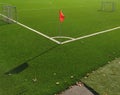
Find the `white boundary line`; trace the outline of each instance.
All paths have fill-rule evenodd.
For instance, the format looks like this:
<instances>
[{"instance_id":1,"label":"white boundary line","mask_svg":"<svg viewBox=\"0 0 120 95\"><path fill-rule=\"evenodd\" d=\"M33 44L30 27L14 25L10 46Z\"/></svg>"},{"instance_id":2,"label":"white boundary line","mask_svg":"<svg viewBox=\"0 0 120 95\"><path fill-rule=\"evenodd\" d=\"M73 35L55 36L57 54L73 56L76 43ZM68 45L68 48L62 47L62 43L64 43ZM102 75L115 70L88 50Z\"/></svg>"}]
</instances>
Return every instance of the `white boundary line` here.
<instances>
[{"instance_id":1,"label":"white boundary line","mask_svg":"<svg viewBox=\"0 0 120 95\"><path fill-rule=\"evenodd\" d=\"M7 17L8 16L6 16L2 14L0 14L1 16L10 20L19 25L32 31L48 39L58 44L60 44L62 43L58 41L42 33L38 31L27 26L19 22Z\"/></svg>"},{"instance_id":2,"label":"white boundary line","mask_svg":"<svg viewBox=\"0 0 120 95\"><path fill-rule=\"evenodd\" d=\"M57 38L55 39L60 38L71 39L71 40L74 39L75 39L75 38L64 36L55 36L51 38Z\"/></svg>"},{"instance_id":3,"label":"white boundary line","mask_svg":"<svg viewBox=\"0 0 120 95\"><path fill-rule=\"evenodd\" d=\"M25 25L19 22L9 18L6 16L2 14L0 14L1 16L6 18L21 26L30 30L48 39L58 44L64 44L68 43L82 39L83 39L94 36L108 32L115 30L120 29L120 26L106 30L95 33L83 36L82 37L74 38L73 39L62 42L56 40L52 37L50 37L40 32Z\"/></svg>"},{"instance_id":4,"label":"white boundary line","mask_svg":"<svg viewBox=\"0 0 120 95\"><path fill-rule=\"evenodd\" d=\"M95 33L84 36L76 38L71 40L66 40L68 41L61 42L61 44L65 44L68 43L82 39L94 36L108 32L118 29L120 29L120 26L106 30Z\"/></svg>"}]
</instances>

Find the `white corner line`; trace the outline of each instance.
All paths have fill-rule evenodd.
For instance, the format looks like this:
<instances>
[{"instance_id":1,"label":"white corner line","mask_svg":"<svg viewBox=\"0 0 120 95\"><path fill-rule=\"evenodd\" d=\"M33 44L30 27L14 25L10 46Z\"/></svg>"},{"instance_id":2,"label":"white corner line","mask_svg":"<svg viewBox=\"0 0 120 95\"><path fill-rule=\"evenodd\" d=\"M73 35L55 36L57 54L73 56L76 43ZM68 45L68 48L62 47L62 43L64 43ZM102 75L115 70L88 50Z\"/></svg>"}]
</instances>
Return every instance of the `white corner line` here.
<instances>
[{"instance_id":1,"label":"white corner line","mask_svg":"<svg viewBox=\"0 0 120 95\"><path fill-rule=\"evenodd\" d=\"M58 41L53 38L50 37L38 31L27 26L19 22L7 17L8 16L6 16L2 14L0 14L2 17L6 18L19 25L23 27L36 33L54 42L58 44L60 44L62 43Z\"/></svg>"},{"instance_id":2,"label":"white corner line","mask_svg":"<svg viewBox=\"0 0 120 95\"><path fill-rule=\"evenodd\" d=\"M75 38L64 36L53 36L55 37L50 37L56 39L61 38L73 40Z\"/></svg>"},{"instance_id":3,"label":"white corner line","mask_svg":"<svg viewBox=\"0 0 120 95\"><path fill-rule=\"evenodd\" d=\"M95 33L87 35L80 37L72 39L62 42L59 41L54 39L53 37L50 37L40 32L25 25L19 22L7 17L8 16L6 16L2 14L0 14L1 16L8 19L21 26L36 33L54 42L58 44L64 44L68 43L82 39L83 39L94 36L108 32L115 30L120 29L120 26L106 30Z\"/></svg>"},{"instance_id":4,"label":"white corner line","mask_svg":"<svg viewBox=\"0 0 120 95\"><path fill-rule=\"evenodd\" d=\"M60 44L64 44L68 43L82 39L83 39L94 36L108 32L115 30L120 29L120 26L106 30L95 33L87 35L80 37L70 40L65 41Z\"/></svg>"}]
</instances>

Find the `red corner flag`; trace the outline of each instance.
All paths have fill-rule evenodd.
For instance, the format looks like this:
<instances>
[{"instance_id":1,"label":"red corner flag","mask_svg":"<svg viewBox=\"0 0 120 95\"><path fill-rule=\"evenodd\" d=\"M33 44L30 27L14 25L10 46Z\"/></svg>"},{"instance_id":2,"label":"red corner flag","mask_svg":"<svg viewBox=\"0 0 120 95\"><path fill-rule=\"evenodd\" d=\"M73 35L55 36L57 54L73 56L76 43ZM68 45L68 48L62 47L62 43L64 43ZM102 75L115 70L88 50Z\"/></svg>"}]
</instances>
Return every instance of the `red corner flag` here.
<instances>
[{"instance_id":1,"label":"red corner flag","mask_svg":"<svg viewBox=\"0 0 120 95\"><path fill-rule=\"evenodd\" d=\"M59 18L60 22L63 22L65 17L61 9L59 12Z\"/></svg>"}]
</instances>

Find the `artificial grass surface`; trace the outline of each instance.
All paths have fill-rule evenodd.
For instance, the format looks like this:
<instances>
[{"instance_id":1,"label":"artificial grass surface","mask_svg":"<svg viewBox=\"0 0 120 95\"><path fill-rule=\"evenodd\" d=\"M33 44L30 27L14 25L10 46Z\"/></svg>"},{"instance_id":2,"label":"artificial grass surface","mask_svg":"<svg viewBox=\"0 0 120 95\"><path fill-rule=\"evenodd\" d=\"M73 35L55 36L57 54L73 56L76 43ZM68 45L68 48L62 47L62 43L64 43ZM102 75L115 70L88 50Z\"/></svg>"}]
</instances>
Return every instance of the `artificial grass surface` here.
<instances>
[{"instance_id":1,"label":"artificial grass surface","mask_svg":"<svg viewBox=\"0 0 120 95\"><path fill-rule=\"evenodd\" d=\"M118 58L113 61L108 63L111 63L104 66L105 67L100 68L96 71L90 74L89 73L89 77L85 79L86 78L82 78L82 81L86 83L86 84L90 86L95 90L101 95L119 95L120 83L120 79L119 81L120 77L120 73L119 75L120 71L119 67L120 65L120 58Z\"/></svg>"},{"instance_id":2,"label":"artificial grass surface","mask_svg":"<svg viewBox=\"0 0 120 95\"><path fill-rule=\"evenodd\" d=\"M114 0L115 4L116 4L116 8L115 12L103 12L99 11L101 7L101 0L91 0L93 1L87 0L73 0L69 1L69 0L64 1L64 0L51 1L47 0L43 1L35 0L30 0L22 1L24 0L18 1L13 0L7 1L9 0L3 0L4 3L9 3L15 6L17 6L18 20L19 21L33 28L50 36L58 36L59 34L63 36L66 36L77 37L104 30L112 28L120 25L119 19L120 21L119 14L120 16L119 8L120 10L119 3L117 0ZM59 16L58 14L60 9L62 9L65 16L65 20L63 24L62 22L61 29L61 33L59 33L60 29L59 20ZM1 0L1 2L2 4L2 0Z\"/></svg>"},{"instance_id":3,"label":"artificial grass surface","mask_svg":"<svg viewBox=\"0 0 120 95\"><path fill-rule=\"evenodd\" d=\"M34 33L15 24L9 24L7 25L1 25L0 28L0 88L0 95L17 95L21 94L22 95L52 95L66 88L70 85L75 83L78 80L83 77L86 73L96 69L105 64L109 61L115 58L120 56L120 49L119 40L120 30L116 30L109 33L102 34L97 36L77 41L63 45L57 45L53 42L49 41L49 40ZM37 1L29 0L24 1L24 0L19 1L9 0L4 0L5 3L10 3L18 7L18 21L19 21L46 34L50 36L54 36L60 34L58 31L59 24L58 17L58 9L63 9L66 17L65 21L62 26L62 31L61 35L66 36L79 37L80 35L84 35L109 28L111 28L120 24L118 20L118 7L115 12L111 13L107 13L103 12L103 13L97 11L100 3L96 0L90 1L86 0L78 1L79 0L69 2L67 1L57 1L59 2L54 1L53 5L50 5L51 1ZM4 75L4 73L17 66L27 61L30 66L26 70L16 75L8 76ZM37 77L37 82L35 83L31 80ZM60 84L56 86L56 82L60 82ZM70 76L75 76L72 80ZM89 3L94 3L90 6ZM101 13L101 19L99 17ZM79 7L80 3L82 5Z\"/></svg>"},{"instance_id":4,"label":"artificial grass surface","mask_svg":"<svg viewBox=\"0 0 120 95\"><path fill-rule=\"evenodd\" d=\"M38 35L37 35L34 33L25 29L24 29L21 27L17 25L13 24L14 25L7 25L1 26L0 31L0 37L1 35L0 40L2 41L0 41L1 57L1 61L5 62L8 66L15 66L15 63L17 63L16 66L19 62L19 64L24 62L33 57L36 56L44 51L54 45L54 43Z\"/></svg>"},{"instance_id":5,"label":"artificial grass surface","mask_svg":"<svg viewBox=\"0 0 120 95\"><path fill-rule=\"evenodd\" d=\"M19 74L15 75L9 76L4 75L5 72L19 64L23 62L27 59L42 52L43 50L41 49L41 44L38 44L37 43L37 48L40 45L39 48L40 52L36 48L32 48L36 45L36 43L32 43L31 47L29 44L30 44L28 40L25 40L18 44L18 42L22 40L17 38L19 37L18 36L13 39L18 39L16 44L14 41L9 41L9 39L7 40L7 44L9 44L5 47L10 48L6 50L4 48L5 42L2 46L0 50L1 50L1 65L0 63L1 76L0 81L1 79L0 86L1 86L0 91L1 95L8 95L6 94L12 95L16 95L16 94L24 92L24 94L29 95L34 95L32 94L40 95L38 94L47 95L52 95L64 89L69 86L69 85L74 83L86 74L86 73L96 69L115 57L119 57L119 36L118 38L119 31L113 31L113 32L105 34L106 35L100 35L95 37L82 40L84 42L78 41L64 45L59 46L50 51L43 55L37 58L32 61L28 62L29 64L29 68ZM27 41L27 46L24 45L24 49L20 49L21 44L23 44ZM14 50L19 49L15 52L11 51L13 50L8 50L14 46ZM38 81L35 83L31 80L36 77ZM34 40L34 36L30 37L28 37L29 41L32 37L32 42ZM55 84L57 81L60 82L60 86ZM72 74L74 77L74 79L69 78ZM6 32L2 32L0 33L7 34L7 30ZM37 42L42 42L39 40L35 40ZM31 56L30 52L34 52ZM28 31L26 31L26 33L31 33ZM24 56L21 56L22 55L24 51ZM24 33L18 32L16 32L22 34ZM37 35L35 33L35 39ZM115 37L111 39L110 41L111 37ZM105 39L109 39L109 40L105 40ZM3 41L3 39L0 40ZM56 73L56 75L53 74ZM26 50L25 47L27 48Z\"/></svg>"}]
</instances>

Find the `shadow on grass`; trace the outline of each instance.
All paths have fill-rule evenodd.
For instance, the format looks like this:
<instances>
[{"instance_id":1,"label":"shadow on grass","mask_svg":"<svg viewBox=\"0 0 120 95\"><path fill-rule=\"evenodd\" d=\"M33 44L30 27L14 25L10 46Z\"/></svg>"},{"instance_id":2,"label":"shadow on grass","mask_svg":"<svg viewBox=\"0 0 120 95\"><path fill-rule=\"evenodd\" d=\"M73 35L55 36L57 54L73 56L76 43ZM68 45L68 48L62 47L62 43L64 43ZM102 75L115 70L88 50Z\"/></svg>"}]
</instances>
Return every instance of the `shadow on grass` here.
<instances>
[{"instance_id":1,"label":"shadow on grass","mask_svg":"<svg viewBox=\"0 0 120 95\"><path fill-rule=\"evenodd\" d=\"M22 64L17 66L17 67L14 68L5 73L5 75L17 74L23 71L29 67L28 61L29 62L45 54L59 46L60 45L56 45L52 47L50 47L50 48L35 56L29 59Z\"/></svg>"},{"instance_id":2,"label":"shadow on grass","mask_svg":"<svg viewBox=\"0 0 120 95\"><path fill-rule=\"evenodd\" d=\"M7 75L13 74L17 74L21 72L27 68L29 66L28 63L24 63L16 67L5 73Z\"/></svg>"},{"instance_id":3,"label":"shadow on grass","mask_svg":"<svg viewBox=\"0 0 120 95\"><path fill-rule=\"evenodd\" d=\"M43 55L49 52L50 51L51 51L59 46L59 44L58 44L56 45L55 45L46 50L35 56L27 60L25 63L27 63Z\"/></svg>"},{"instance_id":4,"label":"shadow on grass","mask_svg":"<svg viewBox=\"0 0 120 95\"><path fill-rule=\"evenodd\" d=\"M90 91L95 95L101 95L99 93L95 91L95 90L84 83L82 82L86 88Z\"/></svg>"}]
</instances>

